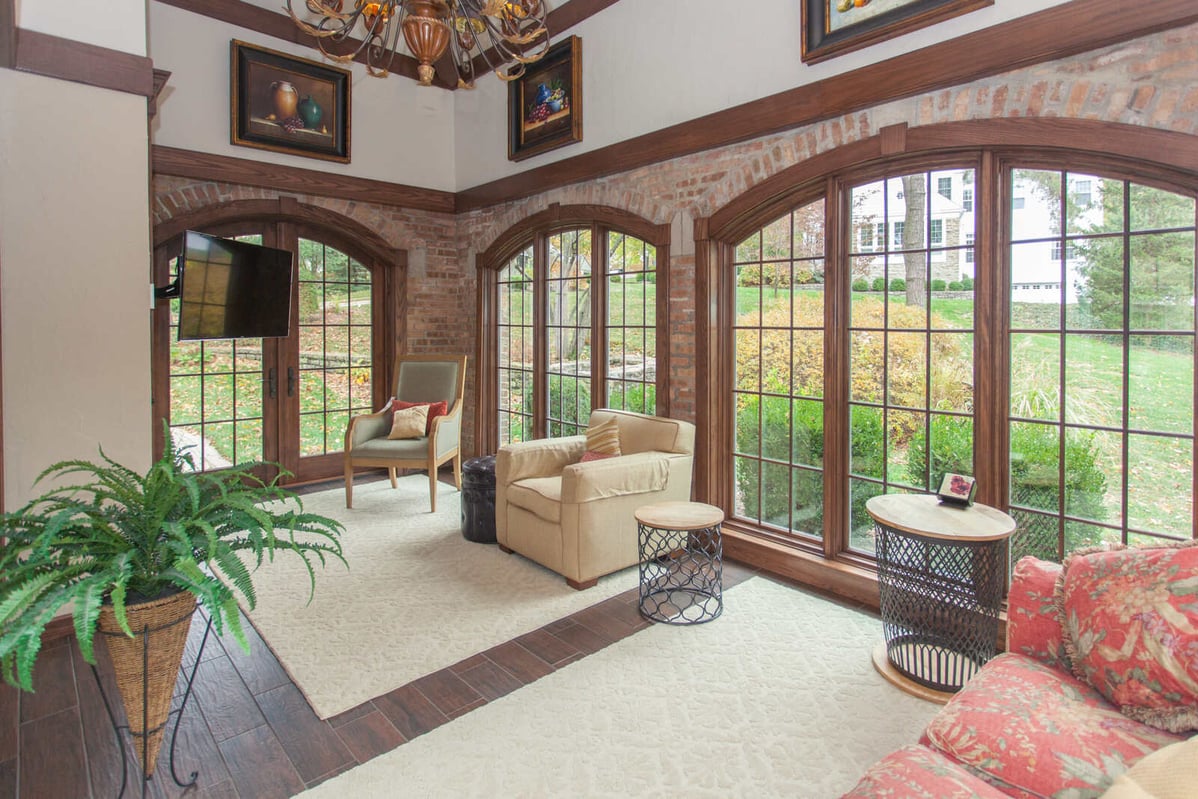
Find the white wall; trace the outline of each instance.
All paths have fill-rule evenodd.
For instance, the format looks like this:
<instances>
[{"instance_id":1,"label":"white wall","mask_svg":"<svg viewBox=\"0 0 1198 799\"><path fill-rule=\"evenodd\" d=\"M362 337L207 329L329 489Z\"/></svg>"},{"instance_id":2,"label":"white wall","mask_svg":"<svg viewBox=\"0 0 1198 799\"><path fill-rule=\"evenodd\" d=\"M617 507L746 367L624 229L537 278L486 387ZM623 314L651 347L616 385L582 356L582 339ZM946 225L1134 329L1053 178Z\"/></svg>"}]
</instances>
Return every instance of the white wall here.
<instances>
[{"instance_id":1,"label":"white wall","mask_svg":"<svg viewBox=\"0 0 1198 799\"><path fill-rule=\"evenodd\" d=\"M422 187L452 191L455 186L453 92L419 85L414 80L394 75L381 79L369 76L361 64L351 64L350 164L342 164L230 144L230 41L234 39L320 62L320 52L156 2L150 2L150 54L156 67L172 73L159 101L152 131L154 144ZM270 9L277 12L283 3L277 0Z\"/></svg>"},{"instance_id":2,"label":"white wall","mask_svg":"<svg viewBox=\"0 0 1198 799\"><path fill-rule=\"evenodd\" d=\"M596 149L730 107L762 98L1058 4L1066 0L996 0L994 5L871 47L810 66L801 63L800 0L758 0L732 5L724 0L622 0L561 35L578 35L583 41L583 141L518 163L507 161L507 86L490 75L478 80L474 92L455 91L455 112L457 189L461 190Z\"/></svg>"},{"instance_id":3,"label":"white wall","mask_svg":"<svg viewBox=\"0 0 1198 799\"><path fill-rule=\"evenodd\" d=\"M99 5L93 0L15 0L16 22L18 27L76 41L83 42L138 55L146 55L145 18L145 7L147 0L105 0Z\"/></svg>"},{"instance_id":4,"label":"white wall","mask_svg":"<svg viewBox=\"0 0 1198 799\"><path fill-rule=\"evenodd\" d=\"M108 455L138 470L147 467L151 457L149 276L150 270L147 112L145 98L0 68L0 298L2 302L4 465L6 510L30 498L35 476L54 461L69 458L97 458L100 444Z\"/></svg>"}]
</instances>

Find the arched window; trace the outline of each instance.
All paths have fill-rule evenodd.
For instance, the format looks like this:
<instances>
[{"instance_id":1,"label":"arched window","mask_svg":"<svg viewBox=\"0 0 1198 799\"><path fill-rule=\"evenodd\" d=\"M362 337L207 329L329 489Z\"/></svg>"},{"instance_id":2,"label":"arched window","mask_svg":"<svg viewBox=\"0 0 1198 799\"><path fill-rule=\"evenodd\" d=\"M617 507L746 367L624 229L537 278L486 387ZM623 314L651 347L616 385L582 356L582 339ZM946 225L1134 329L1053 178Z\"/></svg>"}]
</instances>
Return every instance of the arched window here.
<instances>
[{"instance_id":1,"label":"arched window","mask_svg":"<svg viewBox=\"0 0 1198 799\"><path fill-rule=\"evenodd\" d=\"M1011 552L1059 560L1074 549L1102 542L1135 544L1195 538L1195 228L1198 175L1160 169L1115 156L1011 148L940 152L929 146L927 153L883 159L874 151L857 166L754 191L766 200L756 207L738 203L713 218L709 292L716 305L710 360L707 494L729 512L729 530L832 560L865 565L873 558L873 525L863 505L881 493L934 492L945 472L978 476L980 501L1008 509L1020 525Z\"/></svg>"},{"instance_id":2,"label":"arched window","mask_svg":"<svg viewBox=\"0 0 1198 799\"><path fill-rule=\"evenodd\" d=\"M161 449L164 420L176 445L188 447L198 468L211 469L266 460L280 463L301 482L341 474L344 436L350 416L374 410L387 398L388 366L393 360L395 320L386 315L384 297L400 283L402 259L365 230L360 237L329 227L323 216L293 202L251 201L203 211L159 226L156 232L156 285L167 285L173 278L183 229L190 229L293 251L292 331L284 338L177 341L177 300L160 303L156 316L152 351L156 445Z\"/></svg>"},{"instance_id":3,"label":"arched window","mask_svg":"<svg viewBox=\"0 0 1198 799\"><path fill-rule=\"evenodd\" d=\"M668 226L655 226L624 212L588 206L554 207L506 232L480 259L480 362L479 442L483 450L505 443L547 436L569 436L584 431L592 408L613 407L649 413L664 412L665 350L659 347L666 295L661 264L665 262L669 236Z\"/></svg>"}]
</instances>

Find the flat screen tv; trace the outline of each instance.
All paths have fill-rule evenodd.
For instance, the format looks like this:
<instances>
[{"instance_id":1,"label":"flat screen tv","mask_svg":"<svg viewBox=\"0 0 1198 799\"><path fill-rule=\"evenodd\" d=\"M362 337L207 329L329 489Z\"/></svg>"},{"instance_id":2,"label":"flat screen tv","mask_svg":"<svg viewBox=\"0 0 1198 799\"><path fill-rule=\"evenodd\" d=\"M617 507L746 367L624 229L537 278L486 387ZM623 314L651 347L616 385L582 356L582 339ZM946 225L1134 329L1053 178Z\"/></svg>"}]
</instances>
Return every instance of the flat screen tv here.
<instances>
[{"instance_id":1,"label":"flat screen tv","mask_svg":"<svg viewBox=\"0 0 1198 799\"><path fill-rule=\"evenodd\" d=\"M180 302L178 324L178 340L269 337L286 337L289 332L291 296L292 255L289 251L187 231L178 272Z\"/></svg>"}]
</instances>

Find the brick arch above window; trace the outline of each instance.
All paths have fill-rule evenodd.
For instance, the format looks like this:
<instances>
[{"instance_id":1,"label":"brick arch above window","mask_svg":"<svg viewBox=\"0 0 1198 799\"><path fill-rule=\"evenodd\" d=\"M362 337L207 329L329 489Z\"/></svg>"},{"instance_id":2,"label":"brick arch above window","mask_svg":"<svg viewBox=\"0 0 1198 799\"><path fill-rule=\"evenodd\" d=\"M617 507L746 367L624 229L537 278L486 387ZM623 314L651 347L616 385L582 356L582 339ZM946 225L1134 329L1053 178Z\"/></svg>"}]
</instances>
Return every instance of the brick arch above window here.
<instances>
[{"instance_id":1,"label":"brick arch above window","mask_svg":"<svg viewBox=\"0 0 1198 799\"><path fill-rule=\"evenodd\" d=\"M701 435L696 466L697 498L729 509L733 501L729 443L734 436L731 398L736 366L731 330L736 319L734 268L736 246L748 236L808 202L825 197L828 271L825 351L842 353L824 363L829 382L842 395L826 394L833 406L826 445L847 448L847 395L850 300L848 275L850 192L870 181L955 167L975 169L974 202L977 230L969 245L976 248L976 320L974 435L980 501L1003 508L1012 505L1008 456L1014 445L1008 425L1010 395L1012 251L1009 236L1014 174L1036 169L1063 175L1093 175L1176 193L1185 198L1198 198L1198 139L1192 135L1089 120L1005 118L911 127L900 125L883 129L878 135L823 152L761 181L695 224L698 319L710 321L697 330L697 425ZM734 557L865 600L872 594L870 564L848 552L848 500L835 500L845 506L829 516L822 547L801 551L765 531L731 521L725 528L725 551ZM825 462L827 470L840 480L847 466ZM1125 524L1124 538L1137 532ZM1104 529L1120 532L1112 521ZM1074 520L1063 510L1066 524Z\"/></svg>"}]
</instances>

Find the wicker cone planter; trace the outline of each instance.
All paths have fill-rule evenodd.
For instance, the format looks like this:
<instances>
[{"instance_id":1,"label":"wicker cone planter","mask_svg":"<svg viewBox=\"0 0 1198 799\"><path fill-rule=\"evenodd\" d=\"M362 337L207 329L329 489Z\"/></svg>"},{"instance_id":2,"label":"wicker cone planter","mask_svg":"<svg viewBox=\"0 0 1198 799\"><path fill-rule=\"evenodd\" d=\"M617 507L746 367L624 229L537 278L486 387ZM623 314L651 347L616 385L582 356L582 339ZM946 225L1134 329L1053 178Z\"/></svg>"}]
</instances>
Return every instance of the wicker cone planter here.
<instances>
[{"instance_id":1,"label":"wicker cone planter","mask_svg":"<svg viewBox=\"0 0 1198 799\"><path fill-rule=\"evenodd\" d=\"M149 601L127 606L127 620L136 637L129 638L118 624L111 606L105 605L101 610L98 629L104 635L136 751L142 762L143 776L147 778L154 773L166 726L177 676L197 602L194 594L184 591Z\"/></svg>"}]
</instances>

